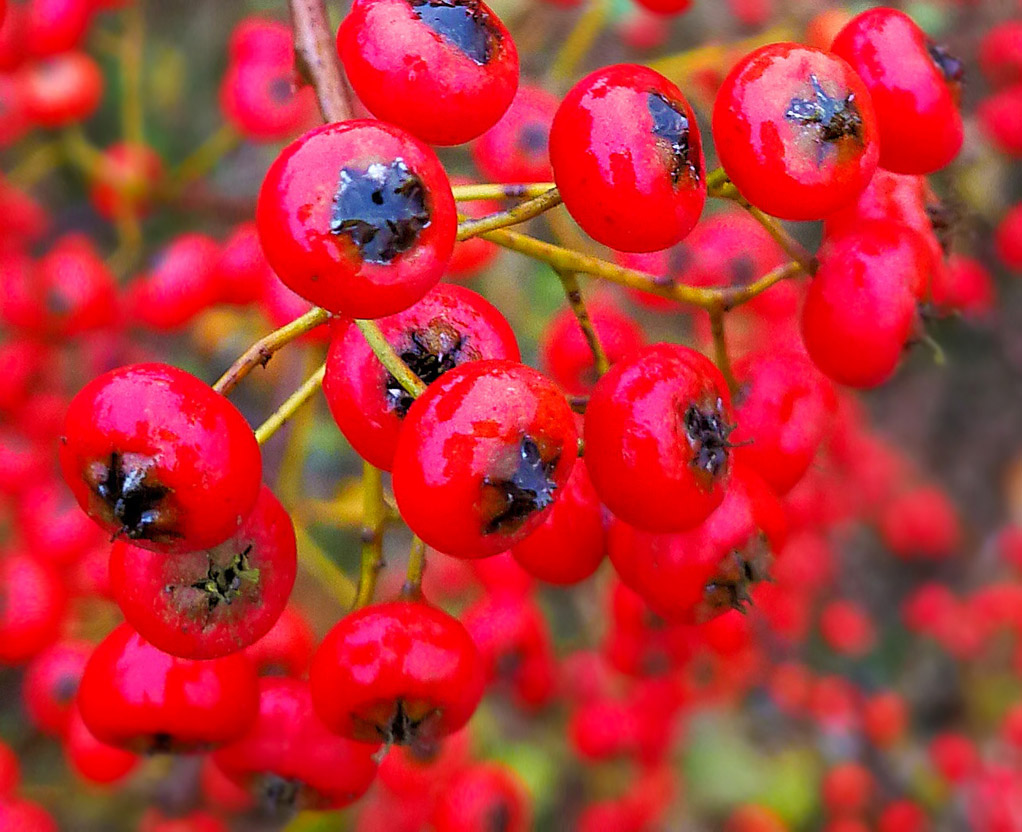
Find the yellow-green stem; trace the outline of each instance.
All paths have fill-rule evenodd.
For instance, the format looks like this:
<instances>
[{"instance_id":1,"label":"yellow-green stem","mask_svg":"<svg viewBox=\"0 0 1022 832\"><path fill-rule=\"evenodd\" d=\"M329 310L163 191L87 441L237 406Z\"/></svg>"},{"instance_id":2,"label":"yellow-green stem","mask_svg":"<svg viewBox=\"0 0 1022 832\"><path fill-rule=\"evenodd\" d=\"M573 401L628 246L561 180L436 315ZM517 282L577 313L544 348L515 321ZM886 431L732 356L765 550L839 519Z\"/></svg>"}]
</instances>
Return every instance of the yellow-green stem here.
<instances>
[{"instance_id":1,"label":"yellow-green stem","mask_svg":"<svg viewBox=\"0 0 1022 832\"><path fill-rule=\"evenodd\" d=\"M563 42L549 69L549 77L553 82L568 82L575 77L577 67L589 52L606 24L609 10L609 0L590 0L586 8L576 21L575 25Z\"/></svg>"},{"instance_id":2,"label":"yellow-green stem","mask_svg":"<svg viewBox=\"0 0 1022 832\"><path fill-rule=\"evenodd\" d=\"M124 87L121 100L122 112L122 128L125 141L136 145L144 142L144 113L142 83L145 30L143 0L136 0L124 9L124 30L121 37L120 50L121 76Z\"/></svg>"},{"instance_id":3,"label":"yellow-green stem","mask_svg":"<svg viewBox=\"0 0 1022 832\"><path fill-rule=\"evenodd\" d=\"M328 311L315 307L283 327L277 329L253 344L234 363L213 386L214 390L224 395L229 394L256 366L265 366L274 354L289 343L327 321L330 317Z\"/></svg>"},{"instance_id":4,"label":"yellow-green stem","mask_svg":"<svg viewBox=\"0 0 1022 832\"><path fill-rule=\"evenodd\" d=\"M302 565L338 602L345 609L349 608L356 596L356 589L353 583L313 539L301 523L295 522L299 561Z\"/></svg>"},{"instance_id":5,"label":"yellow-green stem","mask_svg":"<svg viewBox=\"0 0 1022 832\"><path fill-rule=\"evenodd\" d=\"M734 374L726 342L725 325L725 312L722 307L717 306L708 310L711 326L715 362L726 382L732 395L737 392L738 386Z\"/></svg>"},{"instance_id":6,"label":"yellow-green stem","mask_svg":"<svg viewBox=\"0 0 1022 832\"><path fill-rule=\"evenodd\" d=\"M357 593L354 604L355 609L369 605L374 599L377 576L383 566L383 538L386 515L386 507L384 502L382 472L368 463L364 463L362 484L363 500L361 567Z\"/></svg>"},{"instance_id":7,"label":"yellow-green stem","mask_svg":"<svg viewBox=\"0 0 1022 832\"><path fill-rule=\"evenodd\" d=\"M315 394L322 384L325 373L325 365L321 365L318 370L301 385L255 432L257 442L261 445L276 433L291 416Z\"/></svg>"},{"instance_id":8,"label":"yellow-green stem","mask_svg":"<svg viewBox=\"0 0 1022 832\"><path fill-rule=\"evenodd\" d=\"M452 189L455 200L460 202L486 200L523 199L531 199L542 195L554 188L555 184L551 182L546 183L518 184L505 184L495 183L473 184L454 186Z\"/></svg>"},{"instance_id":9,"label":"yellow-green stem","mask_svg":"<svg viewBox=\"0 0 1022 832\"><path fill-rule=\"evenodd\" d=\"M412 540L406 574L406 578L401 591L401 597L407 600L419 600L422 596L421 586L426 562L426 544L415 535Z\"/></svg>"},{"instance_id":10,"label":"yellow-green stem","mask_svg":"<svg viewBox=\"0 0 1022 832\"><path fill-rule=\"evenodd\" d=\"M521 223L533 218L561 204L562 200L557 188L551 188L538 196L520 203L509 209L476 219L466 219L459 222L457 239L460 241L485 234L490 231Z\"/></svg>"},{"instance_id":11,"label":"yellow-green stem","mask_svg":"<svg viewBox=\"0 0 1022 832\"><path fill-rule=\"evenodd\" d=\"M572 272L555 270L562 284L566 298L593 355L597 376L602 376L609 368L609 361L596 332L594 325L584 301L576 275Z\"/></svg>"},{"instance_id":12,"label":"yellow-green stem","mask_svg":"<svg viewBox=\"0 0 1022 832\"><path fill-rule=\"evenodd\" d=\"M414 399L419 396L425 391L426 386L416 374L410 369L387 341L379 327L374 321L360 319L355 322L378 359L389 372Z\"/></svg>"}]
</instances>

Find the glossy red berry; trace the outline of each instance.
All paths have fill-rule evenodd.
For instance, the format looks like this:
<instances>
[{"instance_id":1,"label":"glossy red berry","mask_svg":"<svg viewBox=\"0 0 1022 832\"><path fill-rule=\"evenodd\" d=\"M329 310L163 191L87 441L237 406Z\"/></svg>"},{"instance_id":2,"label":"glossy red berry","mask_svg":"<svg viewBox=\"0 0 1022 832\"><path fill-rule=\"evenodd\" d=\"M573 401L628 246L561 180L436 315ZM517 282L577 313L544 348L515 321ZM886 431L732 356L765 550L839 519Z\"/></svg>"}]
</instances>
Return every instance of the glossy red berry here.
<instances>
[{"instance_id":1,"label":"glossy red berry","mask_svg":"<svg viewBox=\"0 0 1022 832\"><path fill-rule=\"evenodd\" d=\"M212 756L215 765L257 798L257 803L274 815L287 817L290 812L298 810L333 810L348 805L362 796L372 783L376 773L373 746L332 734L314 711L308 684L298 680L268 678L259 682L259 714L254 723L242 737L216 751Z\"/></svg>"},{"instance_id":2,"label":"glossy red berry","mask_svg":"<svg viewBox=\"0 0 1022 832\"><path fill-rule=\"evenodd\" d=\"M197 661L174 657L160 651L147 642L127 624L122 624L99 644L88 661L79 688L77 701L85 726L101 742L139 752L189 752L217 747L241 737L255 721L258 710L257 678L251 661L241 653L208 661Z\"/></svg>"},{"instance_id":3,"label":"glossy red berry","mask_svg":"<svg viewBox=\"0 0 1022 832\"><path fill-rule=\"evenodd\" d=\"M506 359L518 362L520 356L515 334L500 312L480 295L461 286L439 285L407 310L380 320L379 325L384 336L406 364L428 386L458 365L482 359ZM342 433L359 455L375 466L390 471L394 465L394 455L403 422L414 399L382 365L353 321L345 320L335 325L327 361L323 389L330 410Z\"/></svg>"},{"instance_id":4,"label":"glossy red berry","mask_svg":"<svg viewBox=\"0 0 1022 832\"><path fill-rule=\"evenodd\" d=\"M63 127L87 119L96 111L102 98L104 83L102 72L97 64L89 55L79 52L70 52L29 65L21 73L26 113L34 124L49 128Z\"/></svg>"},{"instance_id":5,"label":"glossy red berry","mask_svg":"<svg viewBox=\"0 0 1022 832\"><path fill-rule=\"evenodd\" d=\"M0 554L0 665L16 665L24 663L54 642L60 633L67 604L67 594L58 574L52 566L27 555L15 554Z\"/></svg>"},{"instance_id":6,"label":"glossy red berry","mask_svg":"<svg viewBox=\"0 0 1022 832\"><path fill-rule=\"evenodd\" d=\"M356 95L376 117L401 127L429 144L456 145L477 137L499 120L512 102L518 83L518 54L510 34L492 10L480 0L458 0L440 3L435 0L356 0L338 31L337 48Z\"/></svg>"},{"instance_id":7,"label":"glossy red berry","mask_svg":"<svg viewBox=\"0 0 1022 832\"><path fill-rule=\"evenodd\" d=\"M273 269L293 291L330 311L354 317L376 318L400 312L420 299L440 279L453 250L457 219L449 181L433 151L400 129L381 122L358 120L327 125L302 136L282 151L264 178L257 208L257 223L265 254Z\"/></svg>"},{"instance_id":8,"label":"glossy red berry","mask_svg":"<svg viewBox=\"0 0 1022 832\"><path fill-rule=\"evenodd\" d=\"M900 360L906 343L916 327L918 300L929 283L930 253L924 240L913 230L905 226L876 221L860 223L855 230L830 240L819 253L820 267L809 288L802 312L802 334L808 354L820 371L838 383L860 388L869 388L881 384L892 375Z\"/></svg>"},{"instance_id":9,"label":"glossy red berry","mask_svg":"<svg viewBox=\"0 0 1022 832\"><path fill-rule=\"evenodd\" d=\"M261 675L281 675L299 678L304 677L308 670L315 647L315 635L310 625L298 608L288 605L267 634L246 648L245 652L253 662Z\"/></svg>"},{"instance_id":10,"label":"glossy red berry","mask_svg":"<svg viewBox=\"0 0 1022 832\"><path fill-rule=\"evenodd\" d=\"M314 657L310 678L313 706L329 729L349 739L371 744L426 745L463 727L472 715L483 693L484 675L478 651L462 624L442 611L421 602L396 601L367 607L347 615L328 633Z\"/></svg>"},{"instance_id":11,"label":"glossy red berry","mask_svg":"<svg viewBox=\"0 0 1022 832\"><path fill-rule=\"evenodd\" d=\"M75 48L82 40L87 32L93 13L93 0L28 0L26 21L24 34L26 47L30 55L42 57L64 53Z\"/></svg>"},{"instance_id":12,"label":"glossy red berry","mask_svg":"<svg viewBox=\"0 0 1022 832\"><path fill-rule=\"evenodd\" d=\"M482 764L467 768L455 777L441 794L431 816L431 827L437 832L479 832L483 830L500 830L504 832L525 832L531 828L531 812L528 797L523 785L509 769L493 764Z\"/></svg>"},{"instance_id":13,"label":"glossy red berry","mask_svg":"<svg viewBox=\"0 0 1022 832\"><path fill-rule=\"evenodd\" d=\"M685 347L671 344L655 344L616 364L596 385L587 407L585 421L586 465L600 499L619 519L648 531L680 531L700 524L723 500L730 474L731 443L728 438L734 427L728 388L719 371L707 358Z\"/></svg>"},{"instance_id":14,"label":"glossy red berry","mask_svg":"<svg viewBox=\"0 0 1022 832\"><path fill-rule=\"evenodd\" d=\"M156 331L172 331L182 328L218 300L218 290L213 273L221 248L212 238L200 233L187 233L180 236L155 256L147 273L138 277L130 286L128 304L133 321Z\"/></svg>"},{"instance_id":15,"label":"glossy red berry","mask_svg":"<svg viewBox=\"0 0 1022 832\"><path fill-rule=\"evenodd\" d=\"M549 158L549 136L552 123L560 102L556 96L539 86L521 85L514 100L507 111L498 123L471 144L471 153L475 165L487 180L505 183L524 183L552 181L553 173Z\"/></svg>"},{"instance_id":16,"label":"glossy red berry","mask_svg":"<svg viewBox=\"0 0 1022 832\"><path fill-rule=\"evenodd\" d=\"M734 371L738 386L735 398L735 418L737 425L732 437L735 459L753 469L779 494L786 494L809 469L824 438L829 431L836 404L832 387L803 355L794 352L764 351L752 354L735 363Z\"/></svg>"},{"instance_id":17,"label":"glossy red berry","mask_svg":"<svg viewBox=\"0 0 1022 832\"><path fill-rule=\"evenodd\" d=\"M286 60L250 58L232 63L224 75L220 89L220 105L226 120L241 134L254 141L269 142L288 138L316 123L316 104L314 90L309 86L296 87L297 77L293 63L293 55L288 54Z\"/></svg>"},{"instance_id":18,"label":"glossy red berry","mask_svg":"<svg viewBox=\"0 0 1022 832\"><path fill-rule=\"evenodd\" d=\"M848 62L865 84L875 108L880 147L879 166L896 173L926 174L943 168L956 156L963 140L962 120L958 102L964 66L944 48L932 42L908 15L894 8L880 7L863 12L855 17L838 33L831 47L833 53Z\"/></svg>"},{"instance_id":19,"label":"glossy red berry","mask_svg":"<svg viewBox=\"0 0 1022 832\"><path fill-rule=\"evenodd\" d=\"M756 49L737 64L719 88L713 115L713 138L724 170L743 196L766 213L793 220L819 219L856 199L869 182L877 166L878 148L876 119L870 97L860 79L844 61L824 51L792 43L776 43Z\"/></svg>"},{"instance_id":20,"label":"glossy red berry","mask_svg":"<svg viewBox=\"0 0 1022 832\"><path fill-rule=\"evenodd\" d=\"M119 539L110 555L111 590L127 621L154 647L176 656L194 659L212 659L242 650L267 633L283 611L295 581L297 562L295 534L289 514L265 485L255 505L232 538L212 548L170 556L141 549Z\"/></svg>"},{"instance_id":21,"label":"glossy red berry","mask_svg":"<svg viewBox=\"0 0 1022 832\"><path fill-rule=\"evenodd\" d=\"M551 380L529 367L507 360L473 361L448 371L411 405L399 437L393 473L394 495L402 516L414 533L436 550L458 557L483 557L505 551L543 523L560 489L565 485L577 455L577 433L573 415L562 392Z\"/></svg>"},{"instance_id":22,"label":"glossy red berry","mask_svg":"<svg viewBox=\"0 0 1022 832\"><path fill-rule=\"evenodd\" d=\"M550 156L557 185L569 213L590 236L613 249L632 252L647 252L666 248L680 241L697 223L706 197L703 155L697 123L688 102L676 86L653 70L638 65L620 64L602 68L580 80L563 99L554 119L550 135Z\"/></svg>"},{"instance_id":23,"label":"glossy red berry","mask_svg":"<svg viewBox=\"0 0 1022 832\"><path fill-rule=\"evenodd\" d=\"M569 395L582 396L588 394L598 380L592 350L573 312L568 308L563 308L547 325L540 337L539 356L541 366ZM586 305L593 329L610 365L646 345L646 340L641 326L608 299L599 299Z\"/></svg>"},{"instance_id":24,"label":"glossy red berry","mask_svg":"<svg viewBox=\"0 0 1022 832\"><path fill-rule=\"evenodd\" d=\"M90 382L75 396L68 410L59 454L64 477L81 506L101 526L114 535L124 535L141 547L161 552L188 552L218 545L234 534L254 505L260 489L261 455L250 426L231 403L189 373L166 364L137 364L114 370Z\"/></svg>"},{"instance_id":25,"label":"glossy red berry","mask_svg":"<svg viewBox=\"0 0 1022 832\"><path fill-rule=\"evenodd\" d=\"M602 507L590 479L584 460L578 460L575 465L568 480L543 523L510 549L513 557L528 573L545 582L560 585L571 585L581 581L593 574L602 562L606 549Z\"/></svg>"}]
</instances>

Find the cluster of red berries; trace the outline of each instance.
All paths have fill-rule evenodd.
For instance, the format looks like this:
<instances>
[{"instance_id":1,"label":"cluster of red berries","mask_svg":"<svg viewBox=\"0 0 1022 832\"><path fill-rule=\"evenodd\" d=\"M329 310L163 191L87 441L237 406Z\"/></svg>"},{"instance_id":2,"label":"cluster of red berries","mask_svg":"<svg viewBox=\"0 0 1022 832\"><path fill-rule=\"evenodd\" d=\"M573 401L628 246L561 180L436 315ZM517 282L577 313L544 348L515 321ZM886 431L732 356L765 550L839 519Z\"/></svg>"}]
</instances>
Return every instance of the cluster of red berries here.
<instances>
[{"instance_id":1,"label":"cluster of red berries","mask_svg":"<svg viewBox=\"0 0 1022 832\"><path fill-rule=\"evenodd\" d=\"M0 29L0 148L18 144L30 128L55 129L85 181L91 221L110 220L122 246L104 260L104 238L54 218L17 178L0 184L0 533L0 666L19 667L22 706L34 731L58 740L73 773L96 786L123 784L149 754L202 762L165 778L189 798L153 801L136 827L144 832L223 832L228 820L358 807L357 829L517 832L532 828L551 804L533 800L529 770L559 778L561 758L508 766L474 755L468 725L494 699L520 718L523 741L614 775L612 788L579 783L551 828L648 831L671 827L682 800L674 755L686 735L706 730L702 713L746 703L767 735L773 722L818 739L823 763L809 811L743 785L706 815L729 832L783 832L813 819L826 832L922 832L937 827L904 766L914 720L929 748L915 769L962 801L961 813L981 832L1013 832L1022 791L1022 708L1002 713L989 754L961 729L959 696L914 695L870 668L885 647L884 615L855 595L842 554L862 529L917 578L888 602L899 627L946 660L980 661L997 639L1011 639L1013 667L1022 670L1022 532L1009 523L990 547L1010 577L953 592L937 577L968 541L958 509L938 483L879 431L854 392L885 384L935 319L959 316L983 323L996 307L994 279L980 260L953 252L954 216L927 177L951 166L968 137L961 105L964 64L899 9L832 10L813 19L805 40L747 47L684 86L645 64L618 63L590 72L559 97L518 77L528 58L483 0L355 0L320 60L336 62L357 98L351 118L315 127L317 101L336 94L285 24L251 17L231 34L219 99L225 142L282 143L245 218L216 232L188 230L164 241L141 267L135 238L145 216L185 198L204 153L173 167L136 134L99 150L79 133L107 86L98 62L81 49L95 15L135 4L105 0L28 0L10 4ZM260 448L321 384L331 418L367 472L359 488L363 562L354 609L329 621L293 603L302 555L318 552L320 580L338 583L338 563L309 536L301 426L283 464ZM983 36L978 60L994 91L978 106L977 122L997 153L1022 154L1022 27L1006 20ZM460 285L497 263L499 244L547 263L561 280L569 303L546 322L506 315L480 291ZM196 373L153 360L155 337L188 330L220 360L224 307L233 323L254 308L277 327L211 387ZM226 394L292 340L324 364L258 431ZM21 789L19 757L0 741L0 830L48 832L57 823ZM997 219L996 252L1005 267L1022 271L1022 204ZM400 521L415 537L403 585L383 563L385 528ZM777 220L822 222L822 242L812 255ZM749 27L769 19L771 3L733 1L730 14ZM547 211L553 243L505 229ZM445 148L463 144L488 186L448 173L466 161ZM640 0L645 14L680 15L690 0ZM581 274L623 284L627 294L580 292ZM544 585L580 588L552 617ZM670 341L675 320L687 323L691 346ZM654 42L635 25L622 31L627 44ZM344 494L323 510L339 526ZM297 467L269 488L263 473ZM710 198L730 207L703 217Z\"/></svg>"}]
</instances>

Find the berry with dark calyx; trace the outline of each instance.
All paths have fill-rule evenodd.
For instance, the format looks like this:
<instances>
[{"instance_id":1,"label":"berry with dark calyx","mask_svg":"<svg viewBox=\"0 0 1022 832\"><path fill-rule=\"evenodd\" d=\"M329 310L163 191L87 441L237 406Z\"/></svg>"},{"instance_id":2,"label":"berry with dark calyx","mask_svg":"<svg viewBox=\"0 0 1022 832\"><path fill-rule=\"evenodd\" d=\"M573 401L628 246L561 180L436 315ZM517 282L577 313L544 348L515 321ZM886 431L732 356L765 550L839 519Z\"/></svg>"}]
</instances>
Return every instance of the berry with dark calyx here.
<instances>
[{"instance_id":1,"label":"berry with dark calyx","mask_svg":"<svg viewBox=\"0 0 1022 832\"><path fill-rule=\"evenodd\" d=\"M467 768L455 776L440 796L431 816L431 828L438 832L523 832L531 828L531 809L525 788L518 778L507 768L493 764L478 764Z\"/></svg>"},{"instance_id":2,"label":"berry with dark calyx","mask_svg":"<svg viewBox=\"0 0 1022 832\"><path fill-rule=\"evenodd\" d=\"M423 141L437 145L454 145L469 141L496 124L512 102L518 83L518 54L510 34L490 8L480 0L356 0L337 32L337 49L353 89L367 109L377 117L405 129Z\"/></svg>"},{"instance_id":3,"label":"berry with dark calyx","mask_svg":"<svg viewBox=\"0 0 1022 832\"><path fill-rule=\"evenodd\" d=\"M445 373L411 406L398 440L393 473L394 495L402 516L414 533L440 552L462 558L486 557L507 550L541 524L569 476L577 454L577 434L573 415L563 394L553 382L535 370L510 360L485 360L466 363Z\"/></svg>"},{"instance_id":4,"label":"berry with dark calyx","mask_svg":"<svg viewBox=\"0 0 1022 832\"><path fill-rule=\"evenodd\" d=\"M499 311L477 293L459 286L440 285L407 310L380 320L379 325L384 336L407 365L425 384L430 385L450 370L466 362L499 358L517 361L520 357L514 332ZM402 424L414 399L382 365L353 321L343 320L334 325L323 387L329 408L340 429L357 453L376 467L391 471Z\"/></svg>"},{"instance_id":5,"label":"berry with dark calyx","mask_svg":"<svg viewBox=\"0 0 1022 832\"><path fill-rule=\"evenodd\" d=\"M285 818L300 810L333 810L348 805L362 796L372 783L376 773L373 746L332 734L314 711L307 682L292 679L268 678L259 682L259 714L255 722L243 736L213 753L212 758L217 767L252 794L256 803L272 817Z\"/></svg>"},{"instance_id":6,"label":"berry with dark calyx","mask_svg":"<svg viewBox=\"0 0 1022 832\"><path fill-rule=\"evenodd\" d=\"M963 65L930 40L912 19L902 11L885 7L866 10L850 20L834 39L831 49L834 54L848 62L865 84L874 105L879 142L879 166L892 172L908 174L927 174L943 168L956 156L963 140L962 119L958 104Z\"/></svg>"},{"instance_id":7,"label":"berry with dark calyx","mask_svg":"<svg viewBox=\"0 0 1022 832\"><path fill-rule=\"evenodd\" d=\"M707 358L686 347L670 344L656 344L636 352L616 365L598 381L587 406L585 420L586 465L600 499L619 519L648 531L681 531L701 524L723 500L730 474L731 442L729 438L734 427L729 391L719 371Z\"/></svg>"},{"instance_id":8,"label":"berry with dark calyx","mask_svg":"<svg viewBox=\"0 0 1022 832\"><path fill-rule=\"evenodd\" d=\"M694 113L679 89L667 79L649 68L626 63L600 69L579 81L564 98L553 121L550 137L550 153L555 180L569 213L589 235L599 242L621 251L646 252L667 248L685 237L698 220L705 201L706 187L702 148Z\"/></svg>"},{"instance_id":9,"label":"berry with dark calyx","mask_svg":"<svg viewBox=\"0 0 1022 832\"><path fill-rule=\"evenodd\" d=\"M77 701L85 725L97 739L107 744L141 753L187 753L217 747L241 737L255 721L258 710L257 678L251 661L241 653L207 661L197 661L170 656L148 643L127 624L122 624L99 644L88 661L80 684Z\"/></svg>"},{"instance_id":10,"label":"berry with dark calyx","mask_svg":"<svg viewBox=\"0 0 1022 832\"><path fill-rule=\"evenodd\" d=\"M713 119L713 137L724 170L743 196L768 214L795 220L819 219L853 201L869 182L877 166L878 148L876 121L870 97L863 83L843 60L824 51L792 43L766 45L744 57L726 78L716 98Z\"/></svg>"},{"instance_id":11,"label":"berry with dark calyx","mask_svg":"<svg viewBox=\"0 0 1022 832\"><path fill-rule=\"evenodd\" d=\"M513 184L551 181L553 177L549 156L549 136L552 122L559 105L558 97L539 86L522 85L518 89L515 99L499 122L473 142L470 149L476 166L487 180Z\"/></svg>"},{"instance_id":12,"label":"berry with dark calyx","mask_svg":"<svg viewBox=\"0 0 1022 832\"><path fill-rule=\"evenodd\" d=\"M235 62L228 67L220 86L220 105L226 120L240 133L253 141L270 142L288 138L315 124L316 108L314 91L308 86L298 86L292 55L285 61L252 59Z\"/></svg>"},{"instance_id":13,"label":"berry with dark calyx","mask_svg":"<svg viewBox=\"0 0 1022 832\"><path fill-rule=\"evenodd\" d=\"M466 725L478 704L484 689L484 675L479 653L463 625L447 614L422 602L396 601L365 607L346 616L327 634L315 656L309 677L313 704L321 720L336 734L365 743L426 746Z\"/></svg>"},{"instance_id":14,"label":"berry with dark calyx","mask_svg":"<svg viewBox=\"0 0 1022 832\"><path fill-rule=\"evenodd\" d=\"M261 454L250 427L232 404L189 373L164 364L137 364L116 369L90 382L71 401L59 450L63 475L82 508L115 538L123 535L141 547L164 553L193 551L218 545L234 535L255 503L260 490Z\"/></svg>"},{"instance_id":15,"label":"berry with dark calyx","mask_svg":"<svg viewBox=\"0 0 1022 832\"><path fill-rule=\"evenodd\" d=\"M171 556L134 547L122 539L115 542L110 561L110 578L113 595L129 623L152 645L172 655L194 659L212 659L242 650L267 633L283 611L295 581L297 565L295 533L289 514L266 486L235 535L216 547Z\"/></svg>"},{"instance_id":16,"label":"berry with dark calyx","mask_svg":"<svg viewBox=\"0 0 1022 832\"><path fill-rule=\"evenodd\" d=\"M264 178L257 207L257 224L266 259L285 284L307 300L338 314L361 318L379 318L399 312L423 297L439 280L452 254L458 219L449 182L433 151L397 127L365 119L323 126L304 135L283 150Z\"/></svg>"}]
</instances>

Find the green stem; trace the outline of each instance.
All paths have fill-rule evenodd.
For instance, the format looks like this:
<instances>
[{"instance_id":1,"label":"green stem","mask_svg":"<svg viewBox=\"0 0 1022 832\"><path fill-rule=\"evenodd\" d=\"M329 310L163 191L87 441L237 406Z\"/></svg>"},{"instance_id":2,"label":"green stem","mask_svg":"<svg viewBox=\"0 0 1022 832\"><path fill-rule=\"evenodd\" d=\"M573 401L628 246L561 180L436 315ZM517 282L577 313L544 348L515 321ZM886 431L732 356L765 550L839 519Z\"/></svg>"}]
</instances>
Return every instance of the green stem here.
<instances>
[{"instance_id":1,"label":"green stem","mask_svg":"<svg viewBox=\"0 0 1022 832\"><path fill-rule=\"evenodd\" d=\"M315 394L322 384L325 373L325 365L321 365L318 370L297 389L255 432L257 442L261 445L274 435L292 415Z\"/></svg>"},{"instance_id":2,"label":"green stem","mask_svg":"<svg viewBox=\"0 0 1022 832\"><path fill-rule=\"evenodd\" d=\"M371 604L374 599L377 576L383 566L383 532L386 516L386 509L383 492L382 472L368 463L364 463L362 484L363 496L362 544L360 575L354 606L357 609Z\"/></svg>"},{"instance_id":3,"label":"green stem","mask_svg":"<svg viewBox=\"0 0 1022 832\"><path fill-rule=\"evenodd\" d=\"M459 222L457 239L461 241L492 231L521 223L540 215L562 203L561 196L556 188L551 188L538 196L520 203L509 209L476 219L466 219Z\"/></svg>"},{"instance_id":4,"label":"green stem","mask_svg":"<svg viewBox=\"0 0 1022 832\"><path fill-rule=\"evenodd\" d=\"M426 386L422 381L404 362L385 338L375 321L358 319L355 322L378 359L389 372L414 399L419 396L425 391Z\"/></svg>"},{"instance_id":5,"label":"green stem","mask_svg":"<svg viewBox=\"0 0 1022 832\"><path fill-rule=\"evenodd\" d=\"M602 376L609 368L609 361L596 332L593 323L583 299L576 275L572 272L556 271L560 280L570 307L573 312L593 355L597 376Z\"/></svg>"}]
</instances>

